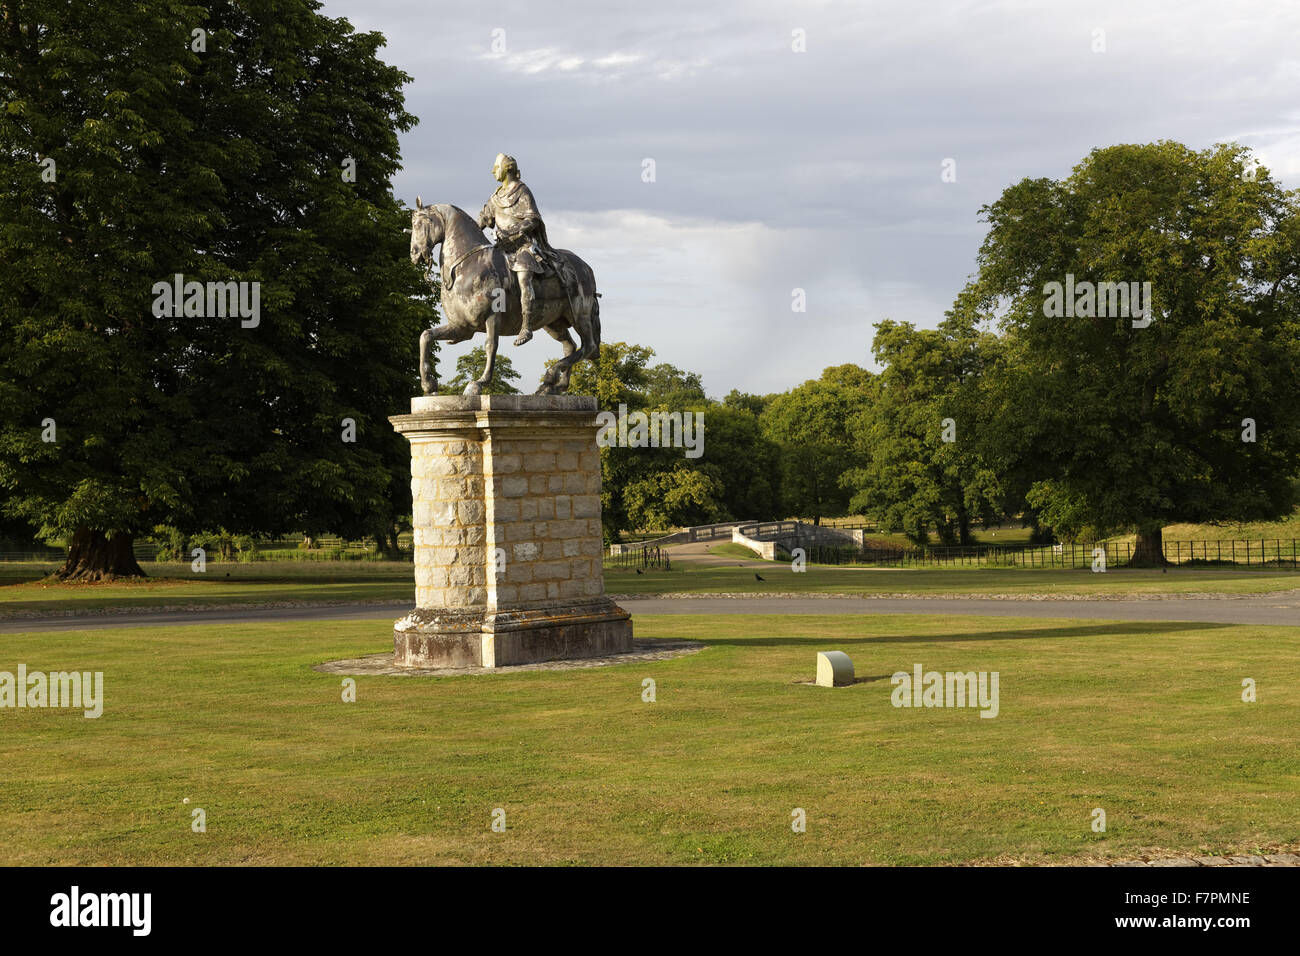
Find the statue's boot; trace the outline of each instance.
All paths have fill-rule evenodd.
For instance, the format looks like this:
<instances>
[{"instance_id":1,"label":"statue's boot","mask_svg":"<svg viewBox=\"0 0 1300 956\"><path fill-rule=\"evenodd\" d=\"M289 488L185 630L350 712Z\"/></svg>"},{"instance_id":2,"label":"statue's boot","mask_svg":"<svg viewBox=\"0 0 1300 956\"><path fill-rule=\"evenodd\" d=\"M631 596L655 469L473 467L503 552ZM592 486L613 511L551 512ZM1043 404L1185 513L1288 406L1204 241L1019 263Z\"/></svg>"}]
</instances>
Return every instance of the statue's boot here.
<instances>
[{"instance_id":1,"label":"statue's boot","mask_svg":"<svg viewBox=\"0 0 1300 956\"><path fill-rule=\"evenodd\" d=\"M528 285L521 284L521 303L522 325L521 331L513 343L516 346L522 346L534 338L530 328L535 302L535 295ZM520 273L521 280L524 274Z\"/></svg>"}]
</instances>

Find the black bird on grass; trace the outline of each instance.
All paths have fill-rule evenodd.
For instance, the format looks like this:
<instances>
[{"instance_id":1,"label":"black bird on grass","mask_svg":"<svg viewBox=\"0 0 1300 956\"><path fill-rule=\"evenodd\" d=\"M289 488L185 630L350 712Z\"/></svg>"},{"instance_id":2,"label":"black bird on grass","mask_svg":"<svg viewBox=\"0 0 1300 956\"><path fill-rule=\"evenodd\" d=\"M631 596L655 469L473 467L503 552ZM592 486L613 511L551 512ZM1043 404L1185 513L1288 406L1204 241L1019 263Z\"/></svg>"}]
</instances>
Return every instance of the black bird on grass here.
<instances>
[{"instance_id":1,"label":"black bird on grass","mask_svg":"<svg viewBox=\"0 0 1300 956\"><path fill-rule=\"evenodd\" d=\"M635 573L639 575L643 573L641 569L637 568L639 569L635 569Z\"/></svg>"},{"instance_id":2,"label":"black bird on grass","mask_svg":"<svg viewBox=\"0 0 1300 956\"><path fill-rule=\"evenodd\" d=\"M763 582L766 580L758 574L756 572L754 575L756 581Z\"/></svg>"}]
</instances>

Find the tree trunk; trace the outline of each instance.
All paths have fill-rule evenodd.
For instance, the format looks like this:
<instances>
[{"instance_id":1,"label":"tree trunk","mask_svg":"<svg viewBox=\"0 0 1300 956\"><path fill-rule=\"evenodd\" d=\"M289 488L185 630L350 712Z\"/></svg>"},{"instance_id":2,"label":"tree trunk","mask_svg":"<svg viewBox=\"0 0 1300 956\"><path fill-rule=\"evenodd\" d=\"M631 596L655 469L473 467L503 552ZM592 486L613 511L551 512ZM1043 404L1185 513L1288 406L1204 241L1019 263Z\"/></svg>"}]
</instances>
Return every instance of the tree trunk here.
<instances>
[{"instance_id":1,"label":"tree trunk","mask_svg":"<svg viewBox=\"0 0 1300 956\"><path fill-rule=\"evenodd\" d=\"M1051 528L1041 525L1036 520L1031 529L1031 533L1029 539L1029 543L1038 545L1053 544L1056 540L1056 536L1054 532Z\"/></svg>"},{"instance_id":2,"label":"tree trunk","mask_svg":"<svg viewBox=\"0 0 1300 956\"><path fill-rule=\"evenodd\" d=\"M146 577L144 572L134 557L133 546L134 536L120 534L109 538L103 532L81 527L74 532L65 566L55 574L62 581L108 581L128 577Z\"/></svg>"},{"instance_id":3,"label":"tree trunk","mask_svg":"<svg viewBox=\"0 0 1300 956\"><path fill-rule=\"evenodd\" d=\"M918 547L924 547L928 545L927 523L921 519L917 519L915 523L915 528L912 535L912 539L916 543Z\"/></svg>"},{"instance_id":4,"label":"tree trunk","mask_svg":"<svg viewBox=\"0 0 1300 956\"><path fill-rule=\"evenodd\" d=\"M971 519L964 503L957 508L957 521L958 543L963 546L969 546L974 544L973 536L971 532Z\"/></svg>"},{"instance_id":5,"label":"tree trunk","mask_svg":"<svg viewBox=\"0 0 1300 956\"><path fill-rule=\"evenodd\" d=\"M394 560L400 558L400 549L398 541L398 531L395 525L380 531L374 535L377 547L377 553L384 558Z\"/></svg>"},{"instance_id":6,"label":"tree trunk","mask_svg":"<svg viewBox=\"0 0 1300 956\"><path fill-rule=\"evenodd\" d=\"M1039 510L1031 508L1025 510L1021 515L1021 526L1030 528L1029 544L1048 544L1055 543L1056 537L1054 530L1041 523Z\"/></svg>"},{"instance_id":7,"label":"tree trunk","mask_svg":"<svg viewBox=\"0 0 1300 956\"><path fill-rule=\"evenodd\" d=\"M1164 566L1165 562L1163 548L1162 525L1138 529L1131 565L1144 567Z\"/></svg>"}]
</instances>

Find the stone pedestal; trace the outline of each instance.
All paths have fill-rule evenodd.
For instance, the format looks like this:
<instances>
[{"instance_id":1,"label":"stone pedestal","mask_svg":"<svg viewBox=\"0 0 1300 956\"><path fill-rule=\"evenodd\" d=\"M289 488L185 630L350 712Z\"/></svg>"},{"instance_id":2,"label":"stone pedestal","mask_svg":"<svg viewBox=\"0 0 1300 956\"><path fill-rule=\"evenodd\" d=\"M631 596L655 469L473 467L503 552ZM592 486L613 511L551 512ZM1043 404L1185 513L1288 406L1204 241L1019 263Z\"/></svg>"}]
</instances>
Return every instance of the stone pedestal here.
<instances>
[{"instance_id":1,"label":"stone pedestal","mask_svg":"<svg viewBox=\"0 0 1300 956\"><path fill-rule=\"evenodd\" d=\"M630 615L603 594L600 474L595 398L583 396L483 396L413 397L411 414L390 417L395 429L410 440L414 525L416 609L395 623L395 663L426 667L495 667L552 660L600 656L629 651L633 642Z\"/></svg>"}]
</instances>

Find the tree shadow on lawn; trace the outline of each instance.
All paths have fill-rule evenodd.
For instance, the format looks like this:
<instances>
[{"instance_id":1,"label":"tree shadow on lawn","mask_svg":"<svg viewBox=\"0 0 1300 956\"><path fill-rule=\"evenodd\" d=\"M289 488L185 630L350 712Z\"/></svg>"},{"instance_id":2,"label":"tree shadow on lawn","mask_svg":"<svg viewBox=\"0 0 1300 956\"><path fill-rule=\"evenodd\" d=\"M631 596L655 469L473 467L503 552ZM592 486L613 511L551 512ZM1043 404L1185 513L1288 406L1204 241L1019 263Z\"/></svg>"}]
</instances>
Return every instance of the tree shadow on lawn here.
<instances>
[{"instance_id":1,"label":"tree shadow on lawn","mask_svg":"<svg viewBox=\"0 0 1300 956\"><path fill-rule=\"evenodd\" d=\"M845 637L840 635L736 638L718 638L704 635L690 638L709 645L793 647L809 645L830 646L849 646L894 643L935 642L960 642L1035 639L1048 640L1115 636L1160 635L1173 631L1209 630L1236 627L1232 624L1201 622L1115 622L1115 623L1036 628L1029 630L1002 629L967 633L926 633L855 637Z\"/></svg>"}]
</instances>

